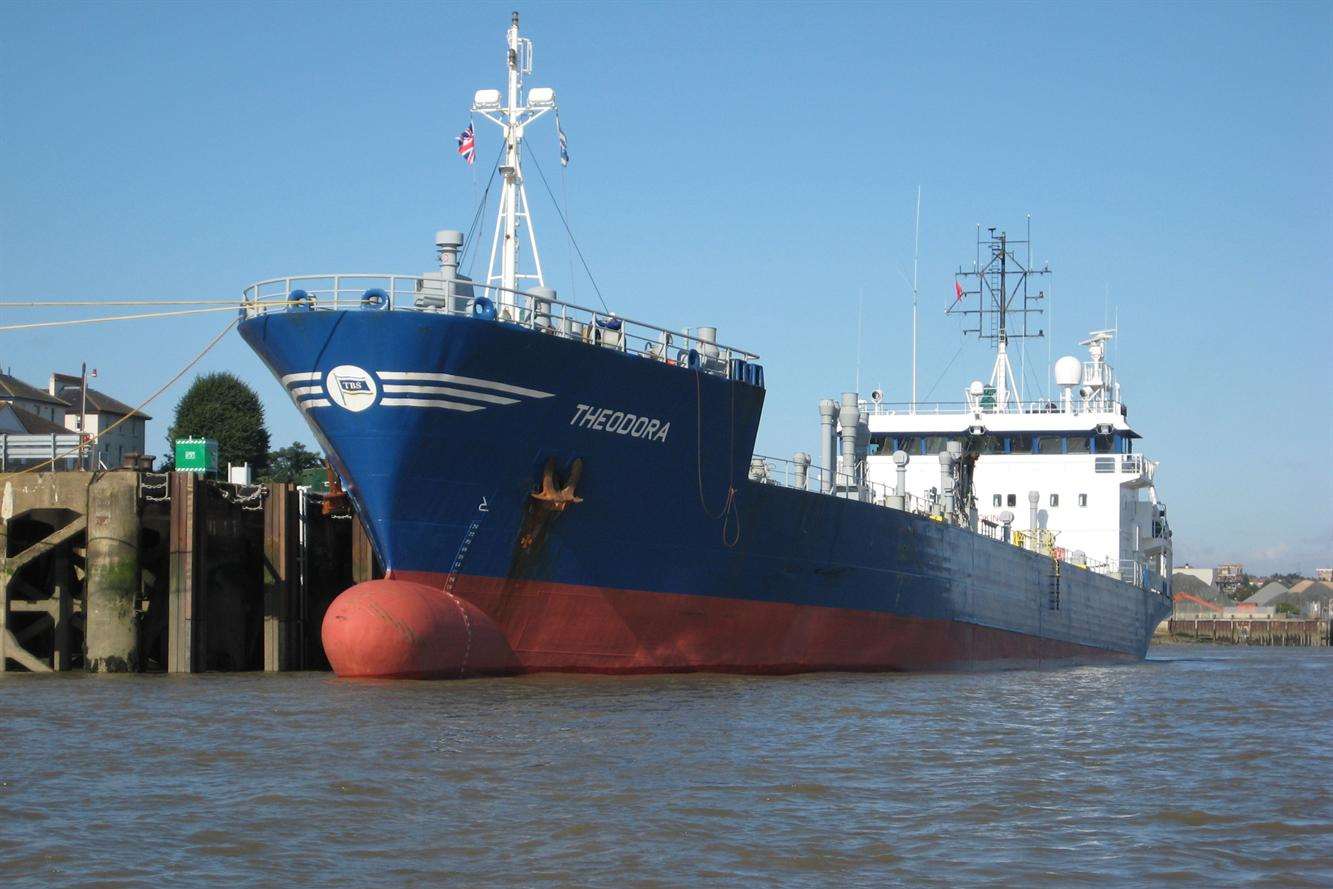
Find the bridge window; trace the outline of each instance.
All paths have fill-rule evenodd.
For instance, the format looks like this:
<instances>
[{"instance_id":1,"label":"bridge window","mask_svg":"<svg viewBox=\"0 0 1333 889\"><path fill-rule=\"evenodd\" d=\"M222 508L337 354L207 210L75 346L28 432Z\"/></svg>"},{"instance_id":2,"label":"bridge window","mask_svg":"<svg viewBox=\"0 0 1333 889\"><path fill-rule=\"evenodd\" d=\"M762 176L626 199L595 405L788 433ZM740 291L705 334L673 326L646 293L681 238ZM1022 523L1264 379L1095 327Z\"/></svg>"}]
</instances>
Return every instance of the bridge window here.
<instances>
[{"instance_id":1,"label":"bridge window","mask_svg":"<svg viewBox=\"0 0 1333 889\"><path fill-rule=\"evenodd\" d=\"M1074 454L1086 454L1091 452L1090 441L1088 436L1081 434L1075 434L1067 437L1067 453Z\"/></svg>"},{"instance_id":2,"label":"bridge window","mask_svg":"<svg viewBox=\"0 0 1333 889\"><path fill-rule=\"evenodd\" d=\"M1120 436L1116 434L1101 434L1094 436L1095 452L1099 454L1121 453L1122 442Z\"/></svg>"},{"instance_id":3,"label":"bridge window","mask_svg":"<svg viewBox=\"0 0 1333 889\"><path fill-rule=\"evenodd\" d=\"M947 446L948 439L944 436L925 436L923 439L924 454L929 455L936 455L945 450Z\"/></svg>"},{"instance_id":4,"label":"bridge window","mask_svg":"<svg viewBox=\"0 0 1333 889\"><path fill-rule=\"evenodd\" d=\"M1063 453L1063 437L1056 435L1042 435L1037 438L1034 452L1042 454L1059 454Z\"/></svg>"},{"instance_id":5,"label":"bridge window","mask_svg":"<svg viewBox=\"0 0 1333 889\"><path fill-rule=\"evenodd\" d=\"M995 435L985 435L973 438L974 445L978 453L985 454L1001 453L1004 449L1004 442L1001 436Z\"/></svg>"},{"instance_id":6,"label":"bridge window","mask_svg":"<svg viewBox=\"0 0 1333 889\"><path fill-rule=\"evenodd\" d=\"M872 456L886 452L886 449L890 447L891 443L890 438L887 434L880 433L870 435L867 453Z\"/></svg>"},{"instance_id":7,"label":"bridge window","mask_svg":"<svg viewBox=\"0 0 1333 889\"><path fill-rule=\"evenodd\" d=\"M1021 433L1010 436L1010 452L1027 454L1033 452L1033 436L1026 433Z\"/></svg>"},{"instance_id":8,"label":"bridge window","mask_svg":"<svg viewBox=\"0 0 1333 889\"><path fill-rule=\"evenodd\" d=\"M920 452L920 438L916 436L901 436L895 439L896 443L896 449L900 449L910 455L918 455Z\"/></svg>"}]
</instances>

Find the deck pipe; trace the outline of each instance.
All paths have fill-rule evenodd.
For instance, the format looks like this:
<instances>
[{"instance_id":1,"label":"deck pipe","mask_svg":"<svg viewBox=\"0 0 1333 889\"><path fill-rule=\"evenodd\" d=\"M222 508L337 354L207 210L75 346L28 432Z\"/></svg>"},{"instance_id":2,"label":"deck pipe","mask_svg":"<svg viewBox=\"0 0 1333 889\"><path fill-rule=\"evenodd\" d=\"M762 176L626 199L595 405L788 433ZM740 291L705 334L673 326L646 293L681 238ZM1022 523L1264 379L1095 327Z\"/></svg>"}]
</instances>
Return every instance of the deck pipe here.
<instances>
[{"instance_id":1,"label":"deck pipe","mask_svg":"<svg viewBox=\"0 0 1333 889\"><path fill-rule=\"evenodd\" d=\"M860 482L857 466L857 441L860 422L859 395L854 392L843 392L839 414L842 430L842 442L843 472L847 479L846 484L855 491L848 492L851 499L860 499Z\"/></svg>"},{"instance_id":2,"label":"deck pipe","mask_svg":"<svg viewBox=\"0 0 1333 889\"><path fill-rule=\"evenodd\" d=\"M719 355L719 350L716 344L717 340L717 328L712 326L703 326L696 329L696 335L700 345L700 351L702 355L709 359L716 359Z\"/></svg>"},{"instance_id":3,"label":"deck pipe","mask_svg":"<svg viewBox=\"0 0 1333 889\"><path fill-rule=\"evenodd\" d=\"M819 404L821 427L820 443L821 447L821 464L825 473L821 479L821 493L832 493L834 484L833 476L836 471L836 423L839 412L837 404L831 399L822 399Z\"/></svg>"},{"instance_id":4,"label":"deck pipe","mask_svg":"<svg viewBox=\"0 0 1333 889\"><path fill-rule=\"evenodd\" d=\"M445 304L451 312L464 313L467 309L467 301L474 297L470 280L458 273L458 261L465 237L462 232L454 230L441 230L436 232L436 244L441 275L443 282Z\"/></svg>"},{"instance_id":5,"label":"deck pipe","mask_svg":"<svg viewBox=\"0 0 1333 889\"><path fill-rule=\"evenodd\" d=\"M794 487L805 491L808 479L808 469L811 462L811 456L804 452L796 452L793 457L793 463L795 468L794 479Z\"/></svg>"},{"instance_id":6,"label":"deck pipe","mask_svg":"<svg viewBox=\"0 0 1333 889\"><path fill-rule=\"evenodd\" d=\"M941 509L944 515L952 515L954 511L954 481L953 470L956 456L948 450L940 452L938 456L940 472L940 480L939 485Z\"/></svg>"},{"instance_id":7,"label":"deck pipe","mask_svg":"<svg viewBox=\"0 0 1333 889\"><path fill-rule=\"evenodd\" d=\"M906 507L906 479L907 467L910 461L909 455L902 449L893 451L892 457L896 470L896 477L894 493L888 504L893 508L903 511Z\"/></svg>"},{"instance_id":8,"label":"deck pipe","mask_svg":"<svg viewBox=\"0 0 1333 889\"><path fill-rule=\"evenodd\" d=\"M536 328L543 331L552 329L553 321L551 313L552 305L557 299L557 291L545 286L532 288L528 291L533 303L533 323Z\"/></svg>"}]
</instances>

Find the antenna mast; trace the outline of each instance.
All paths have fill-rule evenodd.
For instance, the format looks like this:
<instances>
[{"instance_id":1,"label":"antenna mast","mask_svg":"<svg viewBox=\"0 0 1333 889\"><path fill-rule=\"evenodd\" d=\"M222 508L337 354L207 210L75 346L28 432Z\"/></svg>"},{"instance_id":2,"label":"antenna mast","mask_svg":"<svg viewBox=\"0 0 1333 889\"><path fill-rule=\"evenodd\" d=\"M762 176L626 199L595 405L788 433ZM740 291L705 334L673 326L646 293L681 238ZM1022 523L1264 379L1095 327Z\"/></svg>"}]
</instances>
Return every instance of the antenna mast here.
<instances>
[{"instance_id":1,"label":"antenna mast","mask_svg":"<svg viewBox=\"0 0 1333 889\"><path fill-rule=\"evenodd\" d=\"M515 293L521 281L532 281L538 286L545 286L534 228L522 173L522 145L526 127L542 115L556 107L554 90L547 88L531 88L523 98L523 76L532 73L533 45L531 40L519 35L519 14L514 11L507 34L507 95L502 99L500 90L478 90L470 109L502 128L505 146L500 168L502 186L487 274L487 284L502 287L497 300L501 307L517 308L518 299ZM520 229L524 229L532 256L533 272L520 272Z\"/></svg>"},{"instance_id":2,"label":"antenna mast","mask_svg":"<svg viewBox=\"0 0 1333 889\"><path fill-rule=\"evenodd\" d=\"M911 412L915 414L917 402L917 340L918 318L918 279L919 257L919 225L921 194L921 188L919 184L916 205L915 221L913 277L912 348L912 373Z\"/></svg>"},{"instance_id":3,"label":"antenna mast","mask_svg":"<svg viewBox=\"0 0 1333 889\"><path fill-rule=\"evenodd\" d=\"M978 234L978 262L973 270L958 269L957 277L969 281L968 285L958 282L962 292L946 312L965 316L965 334L974 333L981 339L995 342L997 353L989 387L993 404L982 404L986 409L999 412L1009 411L1012 402L1016 409L1021 409L1021 398L1007 350L1010 341L1044 337L1044 330L1030 327L1030 316L1043 314L1040 304L1045 298L1045 292L1030 294L1028 284L1029 276L1050 274L1049 266L1034 270L1016 257L1015 247L1030 245L1030 241L1013 241L1003 232L996 233L995 227L990 227L986 239ZM980 258L984 246L990 258L983 265ZM968 297L976 297L975 308L970 308Z\"/></svg>"}]
</instances>

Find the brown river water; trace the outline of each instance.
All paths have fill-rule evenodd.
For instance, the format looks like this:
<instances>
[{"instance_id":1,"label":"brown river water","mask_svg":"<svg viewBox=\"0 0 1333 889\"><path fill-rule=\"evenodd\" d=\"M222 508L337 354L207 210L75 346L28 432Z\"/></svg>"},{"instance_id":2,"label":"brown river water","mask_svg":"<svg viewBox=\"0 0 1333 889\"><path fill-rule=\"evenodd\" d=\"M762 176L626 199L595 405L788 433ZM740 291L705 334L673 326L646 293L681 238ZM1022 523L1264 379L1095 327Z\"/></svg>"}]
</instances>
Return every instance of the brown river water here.
<instances>
[{"instance_id":1,"label":"brown river water","mask_svg":"<svg viewBox=\"0 0 1333 889\"><path fill-rule=\"evenodd\" d=\"M0 675L0 886L532 886L1333 886L1333 650L1162 645L1141 665L992 674L588 677L554 676L455 682L346 682L325 674L161 676Z\"/></svg>"}]
</instances>

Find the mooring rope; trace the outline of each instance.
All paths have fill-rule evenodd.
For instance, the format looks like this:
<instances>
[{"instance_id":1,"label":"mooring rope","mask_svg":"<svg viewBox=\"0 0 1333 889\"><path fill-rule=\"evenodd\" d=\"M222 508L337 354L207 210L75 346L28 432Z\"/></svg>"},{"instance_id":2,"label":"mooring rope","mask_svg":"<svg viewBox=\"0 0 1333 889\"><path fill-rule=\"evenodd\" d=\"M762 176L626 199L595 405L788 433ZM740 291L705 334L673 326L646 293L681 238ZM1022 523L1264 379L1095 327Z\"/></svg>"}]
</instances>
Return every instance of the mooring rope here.
<instances>
[{"instance_id":1,"label":"mooring rope","mask_svg":"<svg viewBox=\"0 0 1333 889\"><path fill-rule=\"evenodd\" d=\"M83 451L84 448L94 445L98 439L114 430L122 424L132 418L174 384L190 370L230 332L240 321L238 317L233 319L199 352L183 367L165 383L132 409L130 413L73 448L42 462L14 473L20 475L40 470L48 465L54 468L56 462ZM80 429L80 436L85 435Z\"/></svg>"},{"instance_id":2,"label":"mooring rope","mask_svg":"<svg viewBox=\"0 0 1333 889\"><path fill-rule=\"evenodd\" d=\"M5 331L70 326L104 322L153 318L174 317L226 311L236 311L242 307L240 302L234 301L228 305L208 308L122 315L58 321L33 322L0 326L0 331Z\"/></svg>"}]
</instances>

